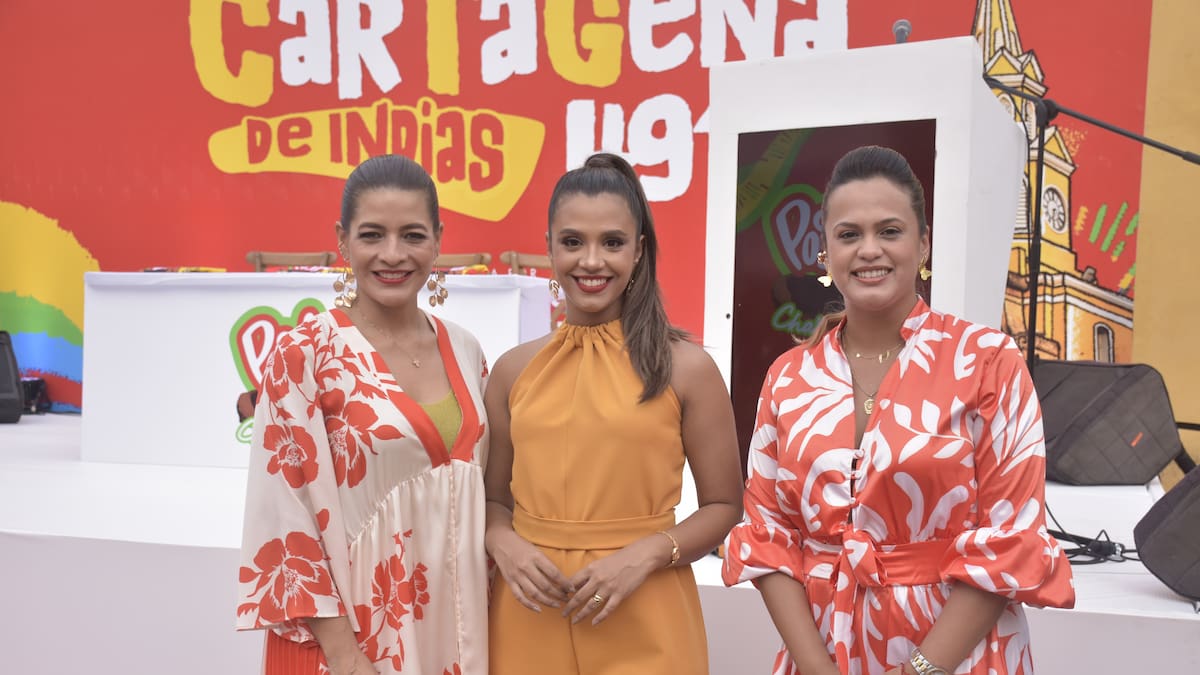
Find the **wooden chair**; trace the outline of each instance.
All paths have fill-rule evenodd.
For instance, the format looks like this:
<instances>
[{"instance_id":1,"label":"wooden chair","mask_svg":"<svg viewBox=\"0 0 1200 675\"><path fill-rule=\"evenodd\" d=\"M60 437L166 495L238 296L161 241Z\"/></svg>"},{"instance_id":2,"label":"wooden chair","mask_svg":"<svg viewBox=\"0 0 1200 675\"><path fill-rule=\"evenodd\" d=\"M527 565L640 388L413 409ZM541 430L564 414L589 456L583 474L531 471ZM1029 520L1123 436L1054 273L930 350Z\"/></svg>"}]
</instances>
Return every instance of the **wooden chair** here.
<instances>
[{"instance_id":1,"label":"wooden chair","mask_svg":"<svg viewBox=\"0 0 1200 675\"><path fill-rule=\"evenodd\" d=\"M549 256L544 254L525 253L510 250L501 253L500 260L509 266L512 274L529 274L528 270L543 271L549 276L551 265Z\"/></svg>"},{"instance_id":2,"label":"wooden chair","mask_svg":"<svg viewBox=\"0 0 1200 675\"><path fill-rule=\"evenodd\" d=\"M500 253L500 261L508 265L512 274L529 274L532 270L535 276L551 277L552 268L549 256L545 254L528 253L511 250ZM560 300L554 300L551 310L551 330L555 329L565 321L565 303Z\"/></svg>"},{"instance_id":3,"label":"wooden chair","mask_svg":"<svg viewBox=\"0 0 1200 675\"><path fill-rule=\"evenodd\" d=\"M246 254L247 261L253 265L256 272L262 272L268 267L328 267L333 265L337 258L336 253L327 251L317 252L285 252L251 251Z\"/></svg>"},{"instance_id":4,"label":"wooden chair","mask_svg":"<svg viewBox=\"0 0 1200 675\"><path fill-rule=\"evenodd\" d=\"M482 265L491 266L492 257L490 253L483 252L481 253L445 253L440 255L435 259L434 268L439 269L446 269L458 267L466 267L474 265Z\"/></svg>"}]
</instances>

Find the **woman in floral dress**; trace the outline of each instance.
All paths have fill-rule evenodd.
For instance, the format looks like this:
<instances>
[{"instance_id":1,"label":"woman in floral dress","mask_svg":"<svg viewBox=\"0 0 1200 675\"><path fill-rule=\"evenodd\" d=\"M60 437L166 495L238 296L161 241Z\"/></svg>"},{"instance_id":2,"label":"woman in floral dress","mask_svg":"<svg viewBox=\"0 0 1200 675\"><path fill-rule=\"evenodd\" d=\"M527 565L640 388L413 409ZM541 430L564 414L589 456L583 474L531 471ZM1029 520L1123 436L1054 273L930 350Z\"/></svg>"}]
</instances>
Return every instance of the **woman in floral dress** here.
<instances>
[{"instance_id":1,"label":"woman in floral dress","mask_svg":"<svg viewBox=\"0 0 1200 675\"><path fill-rule=\"evenodd\" d=\"M836 166L825 195L822 264L844 298L845 312L829 316L808 343L786 352L771 366L762 388L749 455L744 521L729 534L723 576L728 585L751 579L758 588L783 640L773 674L1027 674L1033 672L1023 604L1071 608L1074 598L1070 568L1058 543L1045 531L1044 444L1038 400L1020 352L1008 335L931 310L915 291L919 272L924 273L930 245L922 187L902 155L874 145L850 151Z\"/></svg>"},{"instance_id":2,"label":"woman in floral dress","mask_svg":"<svg viewBox=\"0 0 1200 675\"><path fill-rule=\"evenodd\" d=\"M265 673L355 675L402 673L460 675L487 675L487 601L482 468L488 441L481 393L487 370L479 343L462 328L427 315L417 305L418 290L429 280L442 233L435 187L428 174L412 160L394 155L367 159L347 180L337 232L340 251L354 273L339 281L338 308L308 318L280 340L268 365L256 413L250 459L237 624L240 629L268 628Z\"/></svg>"}]
</instances>

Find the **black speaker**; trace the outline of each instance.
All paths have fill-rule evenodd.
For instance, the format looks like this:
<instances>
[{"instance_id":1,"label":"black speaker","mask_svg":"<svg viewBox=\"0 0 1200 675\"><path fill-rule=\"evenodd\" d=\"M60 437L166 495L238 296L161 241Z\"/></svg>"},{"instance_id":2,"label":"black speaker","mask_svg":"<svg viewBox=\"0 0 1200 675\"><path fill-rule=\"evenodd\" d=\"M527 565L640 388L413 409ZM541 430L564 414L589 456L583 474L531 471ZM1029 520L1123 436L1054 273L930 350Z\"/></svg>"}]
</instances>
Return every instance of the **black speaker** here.
<instances>
[{"instance_id":1,"label":"black speaker","mask_svg":"<svg viewBox=\"0 0 1200 675\"><path fill-rule=\"evenodd\" d=\"M1183 479L1156 502L1135 527L1134 535L1138 556L1147 569L1176 593L1200 602L1200 537L1197 532L1200 521L1200 470L1192 469Z\"/></svg>"},{"instance_id":2,"label":"black speaker","mask_svg":"<svg viewBox=\"0 0 1200 675\"><path fill-rule=\"evenodd\" d=\"M1184 451L1163 379L1155 369L1145 364L1118 364L1084 361L1037 360L1031 373L1041 404L1046 445L1047 478L1062 483L1080 485L1116 484L1135 485L1147 483Z\"/></svg>"},{"instance_id":3,"label":"black speaker","mask_svg":"<svg viewBox=\"0 0 1200 675\"><path fill-rule=\"evenodd\" d=\"M24 409L24 399L19 370L13 350L10 335L4 331L0 331L0 423L15 423L19 420Z\"/></svg>"},{"instance_id":4,"label":"black speaker","mask_svg":"<svg viewBox=\"0 0 1200 675\"><path fill-rule=\"evenodd\" d=\"M22 377L21 381L25 405L24 414L41 414L49 411L52 405L48 394L47 385L44 379L31 377Z\"/></svg>"}]
</instances>

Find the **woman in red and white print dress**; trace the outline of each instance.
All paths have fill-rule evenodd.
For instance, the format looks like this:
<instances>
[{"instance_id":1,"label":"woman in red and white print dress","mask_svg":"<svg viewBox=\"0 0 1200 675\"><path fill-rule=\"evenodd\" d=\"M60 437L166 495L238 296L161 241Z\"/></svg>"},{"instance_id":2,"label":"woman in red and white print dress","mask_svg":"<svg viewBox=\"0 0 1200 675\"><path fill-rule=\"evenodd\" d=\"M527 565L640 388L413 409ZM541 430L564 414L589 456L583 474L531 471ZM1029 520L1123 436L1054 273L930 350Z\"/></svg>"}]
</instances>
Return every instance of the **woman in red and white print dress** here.
<instances>
[{"instance_id":1,"label":"woman in red and white print dress","mask_svg":"<svg viewBox=\"0 0 1200 675\"><path fill-rule=\"evenodd\" d=\"M744 521L729 534L723 573L726 584L754 581L784 642L772 672L781 675L937 673L1026 674L1033 672L1028 628L1021 605L1072 607L1074 596L1070 567L1058 543L1045 531L1044 445L1039 404L1020 352L1006 334L931 310L914 291L929 252L923 190L904 157L889 149L868 146L850 152L836 165L824 198L823 265L844 298L845 312L829 316L810 341L779 356L764 379L749 456Z\"/></svg>"},{"instance_id":2,"label":"woman in red and white print dress","mask_svg":"<svg viewBox=\"0 0 1200 675\"><path fill-rule=\"evenodd\" d=\"M423 168L408 158L391 155L367 159L349 177L343 194L342 219L336 229L340 251L355 273L346 280L336 309L310 317L280 339L265 371L251 448L240 576L237 626L242 629L266 628L265 675L369 675L375 674L480 675L487 674L487 586L482 469L488 441L481 394L487 369L478 341L464 329L426 314L417 305L418 290L426 284L439 249L442 228L435 185Z\"/></svg>"}]
</instances>

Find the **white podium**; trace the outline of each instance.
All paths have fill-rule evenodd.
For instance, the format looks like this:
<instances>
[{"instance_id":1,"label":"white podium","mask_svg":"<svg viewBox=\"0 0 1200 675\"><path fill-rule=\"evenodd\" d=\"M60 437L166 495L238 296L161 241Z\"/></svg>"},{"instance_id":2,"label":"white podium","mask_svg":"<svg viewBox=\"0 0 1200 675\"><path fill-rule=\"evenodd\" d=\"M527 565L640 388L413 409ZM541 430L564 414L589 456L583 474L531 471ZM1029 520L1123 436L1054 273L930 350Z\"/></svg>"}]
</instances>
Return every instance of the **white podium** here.
<instances>
[{"instance_id":1,"label":"white podium","mask_svg":"<svg viewBox=\"0 0 1200 675\"><path fill-rule=\"evenodd\" d=\"M932 212L933 239L931 305L938 310L997 328L1002 316L1007 269L1027 147L1023 131L982 80L982 54L974 38L964 37L860 49L811 53L800 57L714 65L710 71L710 148L708 192L704 342L729 379L734 305L735 224L740 217L738 200L748 179L738 175L741 135L780 130L812 131L827 128L929 119L936 125ZM813 188L822 193L833 163ZM790 249L775 252L782 257L802 252ZM813 257L815 250L804 250L804 256Z\"/></svg>"},{"instance_id":2,"label":"white podium","mask_svg":"<svg viewBox=\"0 0 1200 675\"><path fill-rule=\"evenodd\" d=\"M332 274L304 273L86 273L85 277L82 460L209 467L246 467L248 427L238 422L235 406L237 396L254 386L273 341L303 313L333 305ZM446 303L430 312L464 327L478 338L490 363L511 347L549 332L551 300L545 279L517 275L447 275L446 285L450 295Z\"/></svg>"}]
</instances>

